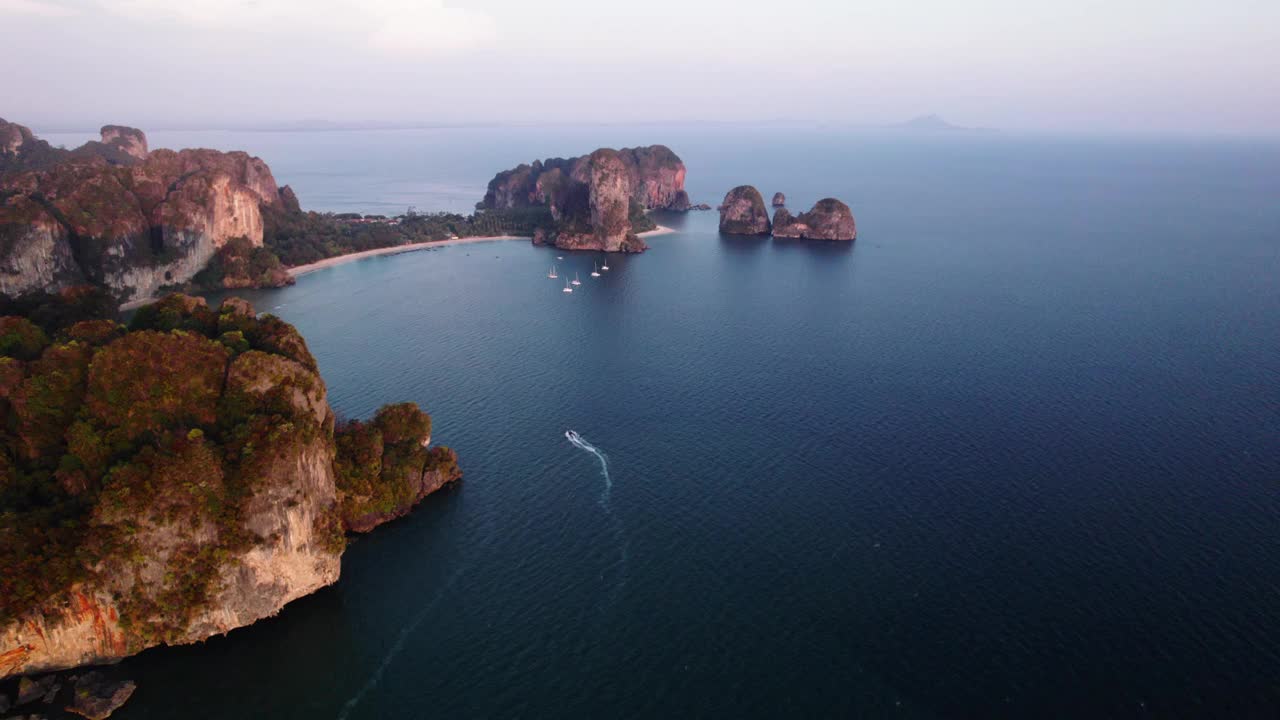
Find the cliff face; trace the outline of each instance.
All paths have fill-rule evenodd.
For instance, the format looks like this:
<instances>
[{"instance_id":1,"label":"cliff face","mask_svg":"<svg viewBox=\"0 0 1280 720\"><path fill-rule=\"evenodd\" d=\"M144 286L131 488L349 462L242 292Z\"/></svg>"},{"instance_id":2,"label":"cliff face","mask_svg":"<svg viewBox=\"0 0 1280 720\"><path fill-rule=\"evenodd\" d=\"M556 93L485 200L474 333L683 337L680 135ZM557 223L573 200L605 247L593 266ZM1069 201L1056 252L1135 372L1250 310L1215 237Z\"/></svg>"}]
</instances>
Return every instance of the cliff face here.
<instances>
[{"instance_id":1,"label":"cliff face","mask_svg":"<svg viewBox=\"0 0 1280 720\"><path fill-rule=\"evenodd\" d=\"M490 182L485 197L479 205L480 209L505 209L549 205L553 213L560 212L572 195L566 181L582 184L589 182L594 154L566 159L553 158L498 173ZM686 169L680 158L666 146L655 145L612 151L626 178L631 197L646 210L660 209L684 211L689 209L689 198L684 189ZM544 175L555 175L541 182Z\"/></svg>"},{"instance_id":2,"label":"cliff face","mask_svg":"<svg viewBox=\"0 0 1280 720\"><path fill-rule=\"evenodd\" d=\"M727 193L720 207L719 231L724 234L743 235L769 235L771 227L769 218L762 196L758 190L751 186L738 186Z\"/></svg>"},{"instance_id":3,"label":"cliff face","mask_svg":"<svg viewBox=\"0 0 1280 720\"><path fill-rule=\"evenodd\" d=\"M836 198L826 198L818 201L808 212L793 217L784 207L776 211L773 223L773 233L774 237L821 240L848 241L856 239L856 226L852 212L846 204Z\"/></svg>"},{"instance_id":4,"label":"cliff face","mask_svg":"<svg viewBox=\"0 0 1280 720\"><path fill-rule=\"evenodd\" d=\"M156 645L192 643L274 615L287 603L338 580L344 526L361 532L406 511L424 496L459 476L452 451L426 448L408 428L430 426L430 418L410 404L385 413L386 453L380 456L379 473L365 486L369 498L392 498L347 524L344 509L354 506L346 476L359 462L348 443L335 441L333 414L307 345L292 327L270 316L257 319L248 303L230 299L216 312L194 297L173 296L139 311L127 332L110 320L87 321L47 334L24 318L0 318L0 407L5 417L0 442L0 677L110 661Z\"/></svg>"},{"instance_id":5,"label":"cliff face","mask_svg":"<svg viewBox=\"0 0 1280 720\"><path fill-rule=\"evenodd\" d=\"M246 238L253 247L263 245L263 211L283 202L271 172L261 160L241 152L225 153L211 150L149 151L142 131L110 125L102 129L103 142L86 145L49 165L30 161L0 177L0 292L13 296L41 289L56 289L86 282L104 285L122 299L148 298L166 287L189 281L231 238ZM33 143L21 134L21 151ZM15 163L26 155L10 154Z\"/></svg>"},{"instance_id":6,"label":"cliff face","mask_svg":"<svg viewBox=\"0 0 1280 720\"><path fill-rule=\"evenodd\" d=\"M135 128L116 125L105 125L100 130L101 142L139 160L145 160L149 151L145 135L142 131Z\"/></svg>"},{"instance_id":7,"label":"cliff face","mask_svg":"<svg viewBox=\"0 0 1280 720\"><path fill-rule=\"evenodd\" d=\"M632 252L642 252L646 247L636 233L654 227L643 210L655 208L688 210L690 205L683 187L685 173L683 162L664 146L618 150L602 148L585 157L540 161L501 173L492 181L481 207L493 210L516 210L524 208L546 208L552 221L535 236L536 244L551 244L561 249Z\"/></svg>"}]
</instances>

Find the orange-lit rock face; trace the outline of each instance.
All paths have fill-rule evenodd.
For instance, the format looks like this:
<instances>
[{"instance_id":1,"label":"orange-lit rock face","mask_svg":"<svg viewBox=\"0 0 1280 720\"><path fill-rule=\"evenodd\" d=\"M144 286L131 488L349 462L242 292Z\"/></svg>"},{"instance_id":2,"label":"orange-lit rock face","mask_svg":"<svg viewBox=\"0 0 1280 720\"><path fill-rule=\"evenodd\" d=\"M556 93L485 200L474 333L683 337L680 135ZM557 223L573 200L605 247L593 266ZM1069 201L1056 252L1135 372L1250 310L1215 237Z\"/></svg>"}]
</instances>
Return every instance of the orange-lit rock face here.
<instances>
[{"instance_id":1,"label":"orange-lit rock face","mask_svg":"<svg viewBox=\"0 0 1280 720\"><path fill-rule=\"evenodd\" d=\"M371 421L346 424L338 431L316 363L298 331L275 316L257 316L249 302L230 298L215 310L201 298L173 294L136 312L128 330L112 320L85 320L50 335L25 317L0 317L0 398L12 422L0 428L0 444L19 451L0 453L0 485L20 475L40 489L39 503L3 507L0 525L0 678L112 661L153 646L194 643L277 614L288 603L338 580L345 530L361 532L409 512L422 498L460 477L456 455L446 447L430 447L432 417L411 402L384 406Z\"/></svg>"},{"instance_id":2,"label":"orange-lit rock face","mask_svg":"<svg viewBox=\"0 0 1280 720\"><path fill-rule=\"evenodd\" d=\"M0 206L0 292L11 295L87 282L103 283L124 299L151 297L164 286L185 282L206 266L217 250L233 238L244 237L255 247L263 244L263 207L281 202L278 187L266 163L242 152L225 153L211 150L147 151L145 135L131 128L104 126L102 143L95 143L99 154L75 151L46 168L12 172L0 178L0 189L7 197ZM0 142L13 133L0 125Z\"/></svg>"}]
</instances>

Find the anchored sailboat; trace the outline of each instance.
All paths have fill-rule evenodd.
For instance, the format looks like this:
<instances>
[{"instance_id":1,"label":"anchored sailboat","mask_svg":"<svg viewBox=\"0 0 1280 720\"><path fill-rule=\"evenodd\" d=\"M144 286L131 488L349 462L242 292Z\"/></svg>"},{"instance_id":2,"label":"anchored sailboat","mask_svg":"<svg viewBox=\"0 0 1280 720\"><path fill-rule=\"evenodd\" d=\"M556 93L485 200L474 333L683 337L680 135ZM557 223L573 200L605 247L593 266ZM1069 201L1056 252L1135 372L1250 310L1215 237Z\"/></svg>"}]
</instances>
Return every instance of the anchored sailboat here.
<instances>
[{"instance_id":1,"label":"anchored sailboat","mask_svg":"<svg viewBox=\"0 0 1280 720\"><path fill-rule=\"evenodd\" d=\"M601 264L600 270L603 271L608 271L609 269L608 265L607 264L607 257L602 265Z\"/></svg>"},{"instance_id":2,"label":"anchored sailboat","mask_svg":"<svg viewBox=\"0 0 1280 720\"><path fill-rule=\"evenodd\" d=\"M547 277L550 279L554 279L559 278L556 271L555 266L552 266Z\"/></svg>"},{"instance_id":3,"label":"anchored sailboat","mask_svg":"<svg viewBox=\"0 0 1280 720\"><path fill-rule=\"evenodd\" d=\"M592 277L600 277L600 273L596 264L593 261L593 270L591 274Z\"/></svg>"},{"instance_id":4,"label":"anchored sailboat","mask_svg":"<svg viewBox=\"0 0 1280 720\"><path fill-rule=\"evenodd\" d=\"M566 278L566 283L564 288L563 291L565 293L572 293L573 289L570 285L568 280Z\"/></svg>"},{"instance_id":5,"label":"anchored sailboat","mask_svg":"<svg viewBox=\"0 0 1280 720\"><path fill-rule=\"evenodd\" d=\"M573 282L572 280L572 284L576 286L581 284L580 280L578 278L578 273L575 272L575 276Z\"/></svg>"}]
</instances>

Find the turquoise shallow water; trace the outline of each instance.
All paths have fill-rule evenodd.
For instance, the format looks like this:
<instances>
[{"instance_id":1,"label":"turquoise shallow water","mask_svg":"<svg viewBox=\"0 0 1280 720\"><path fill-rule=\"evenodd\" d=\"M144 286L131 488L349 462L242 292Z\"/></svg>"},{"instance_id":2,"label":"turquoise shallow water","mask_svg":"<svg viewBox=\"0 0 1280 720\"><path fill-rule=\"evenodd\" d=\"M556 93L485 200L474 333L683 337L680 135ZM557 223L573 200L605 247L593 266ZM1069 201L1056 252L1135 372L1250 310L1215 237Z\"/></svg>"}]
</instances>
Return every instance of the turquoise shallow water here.
<instances>
[{"instance_id":1,"label":"turquoise shallow water","mask_svg":"<svg viewBox=\"0 0 1280 720\"><path fill-rule=\"evenodd\" d=\"M466 479L402 520L354 542L339 584L287 608L280 617L196 647L150 651L123 664L140 685L122 718L338 717L691 716L859 715L863 717L1273 715L1280 707L1280 445L1280 205L1280 147L1259 143L783 132L738 128L588 128L572 132L523 130L222 136L222 141L262 154L311 207L376 210L388 183L410 183L397 204L465 208L497 167L607 145L667 142L687 160L693 200L711 202L742 181L789 193L795 208L829 193L847 199L858 218L860 239L850 246L719 237L713 213L659 217L680 232L651 239L647 254L609 257L610 272L590 279L591 254L556 263L585 284L570 296L544 274L557 252L516 241L475 244L367 260L307 275L290 289L250 294L257 306L299 325L317 357L338 412L363 417L387 401L417 400L435 415L435 439L459 450ZM607 479L599 457L565 440L571 428L607 457Z\"/></svg>"}]
</instances>

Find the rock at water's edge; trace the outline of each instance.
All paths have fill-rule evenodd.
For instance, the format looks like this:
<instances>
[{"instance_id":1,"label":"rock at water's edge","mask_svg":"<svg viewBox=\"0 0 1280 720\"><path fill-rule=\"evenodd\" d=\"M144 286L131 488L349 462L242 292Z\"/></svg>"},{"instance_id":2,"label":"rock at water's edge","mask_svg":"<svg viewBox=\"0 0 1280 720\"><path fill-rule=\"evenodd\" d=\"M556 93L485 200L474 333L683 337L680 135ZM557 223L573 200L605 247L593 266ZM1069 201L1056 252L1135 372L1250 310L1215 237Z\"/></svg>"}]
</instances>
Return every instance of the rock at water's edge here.
<instances>
[{"instance_id":1,"label":"rock at water's edge","mask_svg":"<svg viewBox=\"0 0 1280 720\"><path fill-rule=\"evenodd\" d=\"M836 198L826 198L819 201L807 212L794 216L784 208L780 208L776 211L773 224L773 237L818 240L849 241L856 239L856 224L849 206Z\"/></svg>"},{"instance_id":2,"label":"rock at water's edge","mask_svg":"<svg viewBox=\"0 0 1280 720\"><path fill-rule=\"evenodd\" d=\"M766 235L770 233L771 223L761 194L755 187L745 185L736 187L727 193L720 208L719 231L724 234L741 235Z\"/></svg>"},{"instance_id":3,"label":"rock at water's edge","mask_svg":"<svg viewBox=\"0 0 1280 720\"><path fill-rule=\"evenodd\" d=\"M133 681L114 682L108 681L100 672L92 671L78 678L75 683L72 703L64 709L92 720L104 720L127 701L136 689L136 685Z\"/></svg>"}]
</instances>

